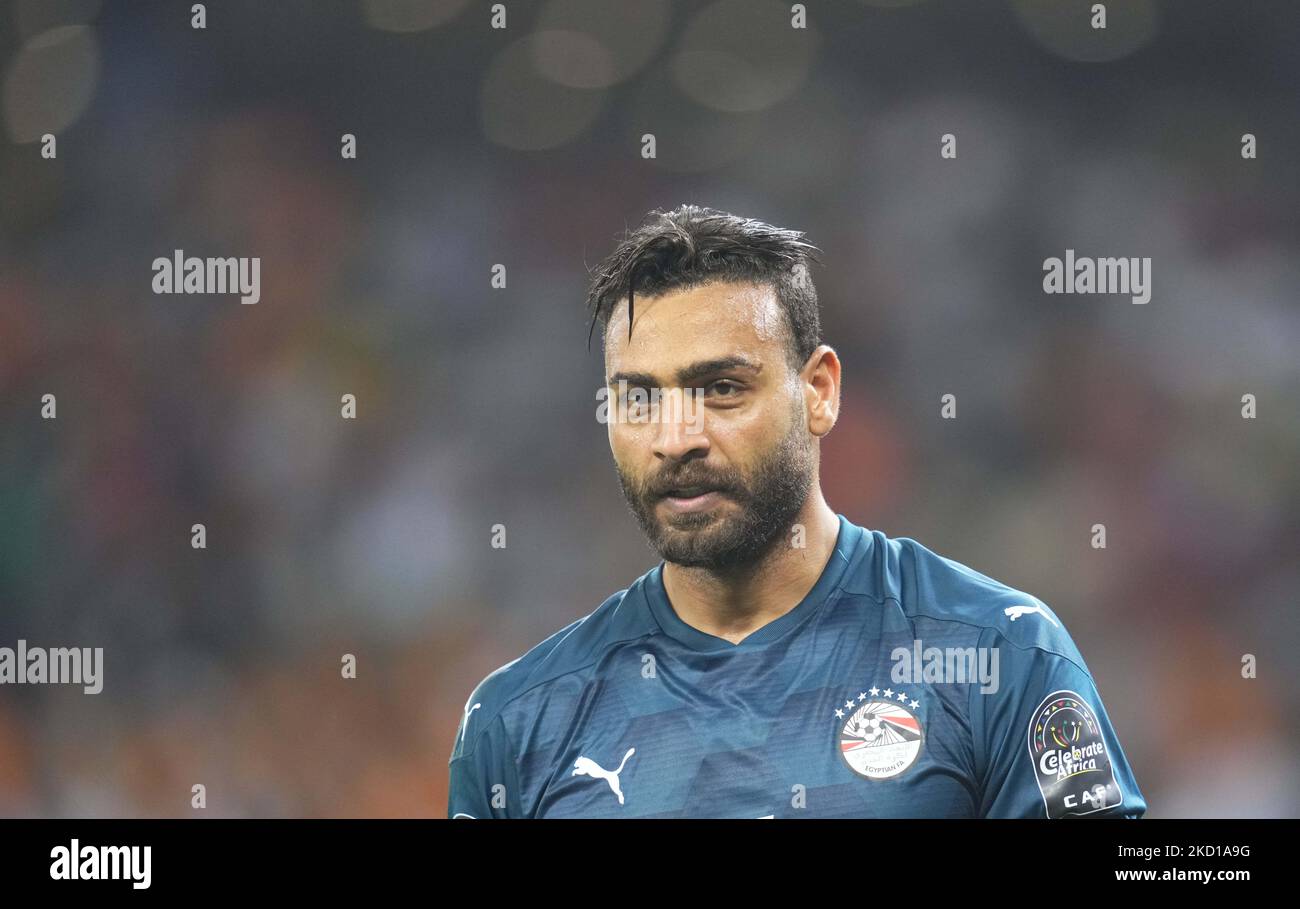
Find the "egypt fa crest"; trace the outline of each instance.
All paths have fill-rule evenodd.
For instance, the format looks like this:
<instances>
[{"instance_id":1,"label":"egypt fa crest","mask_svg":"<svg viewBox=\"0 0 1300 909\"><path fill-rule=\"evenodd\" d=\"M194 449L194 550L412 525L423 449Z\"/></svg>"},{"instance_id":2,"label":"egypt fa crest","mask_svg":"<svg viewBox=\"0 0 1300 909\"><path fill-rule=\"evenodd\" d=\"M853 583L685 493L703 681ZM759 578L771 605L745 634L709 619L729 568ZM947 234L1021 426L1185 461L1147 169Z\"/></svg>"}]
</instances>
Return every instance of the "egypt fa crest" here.
<instances>
[{"instance_id":1,"label":"egypt fa crest","mask_svg":"<svg viewBox=\"0 0 1300 909\"><path fill-rule=\"evenodd\" d=\"M871 780L885 780L904 774L917 760L924 742L924 731L921 721L914 711L921 705L903 692L881 691L874 687L867 692L860 693L857 701L847 701L842 709L836 709L836 717L844 719L838 735L838 746L841 758L854 773Z\"/></svg>"}]
</instances>

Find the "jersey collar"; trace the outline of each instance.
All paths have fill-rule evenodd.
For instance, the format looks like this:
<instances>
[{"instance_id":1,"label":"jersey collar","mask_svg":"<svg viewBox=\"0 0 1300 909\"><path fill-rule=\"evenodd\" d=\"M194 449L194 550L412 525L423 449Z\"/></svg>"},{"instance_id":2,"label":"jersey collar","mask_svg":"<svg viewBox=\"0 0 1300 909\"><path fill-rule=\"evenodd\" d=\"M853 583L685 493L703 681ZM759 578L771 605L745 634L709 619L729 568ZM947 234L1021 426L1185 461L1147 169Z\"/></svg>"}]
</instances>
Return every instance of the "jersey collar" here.
<instances>
[{"instance_id":1,"label":"jersey collar","mask_svg":"<svg viewBox=\"0 0 1300 909\"><path fill-rule=\"evenodd\" d=\"M815 585L795 607L783 615L757 629L737 644L690 626L679 617L668 600L662 579L663 561L645 575L642 587L650 612L665 634L693 650L709 652L746 650L765 645L780 638L815 613L837 588L855 554L864 531L842 515L837 515L839 522L836 544Z\"/></svg>"}]
</instances>

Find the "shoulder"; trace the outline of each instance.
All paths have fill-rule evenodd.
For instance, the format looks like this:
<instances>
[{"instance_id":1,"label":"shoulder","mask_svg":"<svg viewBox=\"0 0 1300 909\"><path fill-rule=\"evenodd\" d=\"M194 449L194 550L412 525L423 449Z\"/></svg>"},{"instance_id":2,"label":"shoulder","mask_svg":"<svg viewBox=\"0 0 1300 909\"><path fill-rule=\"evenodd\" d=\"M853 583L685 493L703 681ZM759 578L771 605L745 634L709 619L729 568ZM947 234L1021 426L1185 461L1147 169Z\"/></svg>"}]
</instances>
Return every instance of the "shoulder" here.
<instances>
[{"instance_id":1,"label":"shoulder","mask_svg":"<svg viewBox=\"0 0 1300 909\"><path fill-rule=\"evenodd\" d=\"M646 620L643 595L639 586L645 581L643 576L630 586L607 597L594 611L556 631L518 657L492 671L475 686L464 704L462 722L465 731L458 739L452 759L473 751L479 737L490 729L510 704L530 693L563 679L578 675L596 664L609 648L630 640L635 640L652 632Z\"/></svg>"},{"instance_id":2,"label":"shoulder","mask_svg":"<svg viewBox=\"0 0 1300 909\"><path fill-rule=\"evenodd\" d=\"M878 531L871 531L875 538L880 586L885 598L893 599L908 617L967 626L983 642L1002 641L1022 649L1034 649L1057 655L1083 667L1083 660L1060 615L1042 599L1027 591L989 576L954 559L938 554L914 539L907 537L887 537Z\"/></svg>"}]
</instances>

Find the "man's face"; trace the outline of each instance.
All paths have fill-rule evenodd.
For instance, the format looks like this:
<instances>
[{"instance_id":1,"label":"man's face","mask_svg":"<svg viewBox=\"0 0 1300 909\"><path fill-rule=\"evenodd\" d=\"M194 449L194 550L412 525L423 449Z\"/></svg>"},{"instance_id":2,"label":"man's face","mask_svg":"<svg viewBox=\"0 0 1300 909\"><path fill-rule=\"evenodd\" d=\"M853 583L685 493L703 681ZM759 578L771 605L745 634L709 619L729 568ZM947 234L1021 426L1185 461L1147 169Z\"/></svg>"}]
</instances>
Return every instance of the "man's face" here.
<instances>
[{"instance_id":1,"label":"man's face","mask_svg":"<svg viewBox=\"0 0 1300 909\"><path fill-rule=\"evenodd\" d=\"M786 533L808 496L816 471L816 450L809 429L801 375L789 367L789 327L771 288L745 283L717 283L634 301L635 321L629 341L626 304L618 306L606 332L606 373L611 403L620 401L620 378L631 388L698 395L683 408L660 407L655 421L609 420L609 438L622 490L650 543L664 560L685 566L721 569L752 564Z\"/></svg>"}]
</instances>

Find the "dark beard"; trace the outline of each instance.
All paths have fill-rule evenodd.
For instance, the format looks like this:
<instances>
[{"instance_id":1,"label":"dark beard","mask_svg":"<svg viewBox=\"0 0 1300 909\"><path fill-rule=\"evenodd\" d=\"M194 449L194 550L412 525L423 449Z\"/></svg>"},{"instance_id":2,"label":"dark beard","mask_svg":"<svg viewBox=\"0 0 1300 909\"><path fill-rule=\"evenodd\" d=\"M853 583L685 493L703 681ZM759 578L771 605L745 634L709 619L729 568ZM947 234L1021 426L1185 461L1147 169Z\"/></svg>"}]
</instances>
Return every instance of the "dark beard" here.
<instances>
[{"instance_id":1,"label":"dark beard","mask_svg":"<svg viewBox=\"0 0 1300 909\"><path fill-rule=\"evenodd\" d=\"M760 462L750 483L735 469L702 471L698 462L688 462L673 469L661 470L650 483L636 484L615 464L625 498L649 542L663 560L685 567L696 567L716 571L757 564L771 549L774 543L787 532L806 501L812 482L815 464L801 419L796 421L777 447ZM675 485L700 484L720 491L740 508L735 516L713 511L672 516L662 521L655 510L665 488Z\"/></svg>"}]
</instances>

